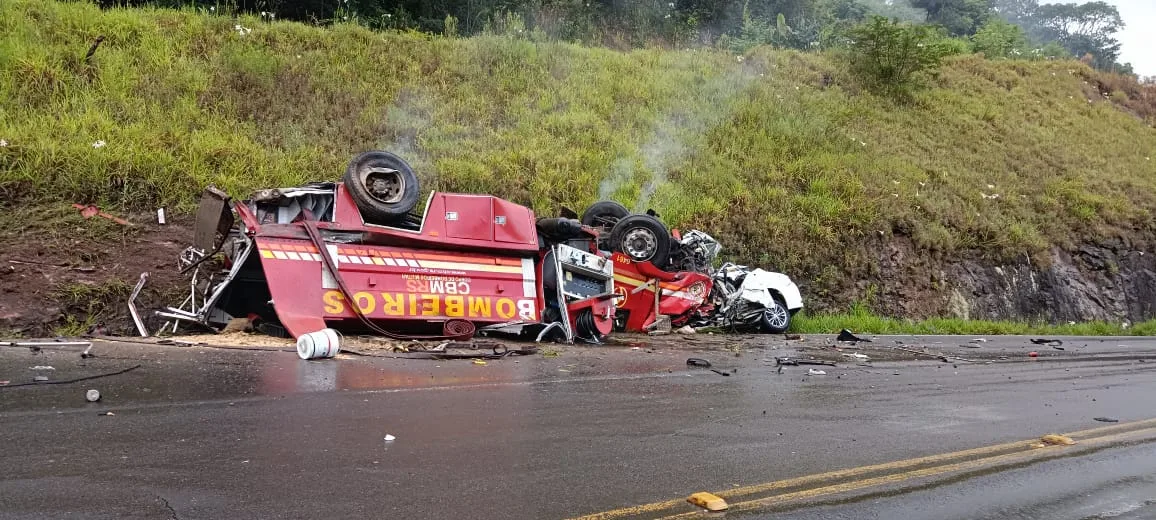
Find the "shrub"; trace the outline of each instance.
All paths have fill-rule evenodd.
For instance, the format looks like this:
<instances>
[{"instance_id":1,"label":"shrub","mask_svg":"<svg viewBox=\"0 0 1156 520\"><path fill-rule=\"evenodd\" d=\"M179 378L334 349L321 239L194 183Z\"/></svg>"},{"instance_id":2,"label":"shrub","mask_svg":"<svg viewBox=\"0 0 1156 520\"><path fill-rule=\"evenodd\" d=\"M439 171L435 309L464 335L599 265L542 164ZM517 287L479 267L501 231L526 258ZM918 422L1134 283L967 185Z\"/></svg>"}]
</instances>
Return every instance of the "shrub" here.
<instances>
[{"instance_id":1,"label":"shrub","mask_svg":"<svg viewBox=\"0 0 1156 520\"><path fill-rule=\"evenodd\" d=\"M932 27L892 21L874 15L866 22L849 31L851 68L858 78L871 88L879 92L901 98L906 98L915 90L923 86L927 76L932 75L944 57L951 53L952 49Z\"/></svg>"}]
</instances>

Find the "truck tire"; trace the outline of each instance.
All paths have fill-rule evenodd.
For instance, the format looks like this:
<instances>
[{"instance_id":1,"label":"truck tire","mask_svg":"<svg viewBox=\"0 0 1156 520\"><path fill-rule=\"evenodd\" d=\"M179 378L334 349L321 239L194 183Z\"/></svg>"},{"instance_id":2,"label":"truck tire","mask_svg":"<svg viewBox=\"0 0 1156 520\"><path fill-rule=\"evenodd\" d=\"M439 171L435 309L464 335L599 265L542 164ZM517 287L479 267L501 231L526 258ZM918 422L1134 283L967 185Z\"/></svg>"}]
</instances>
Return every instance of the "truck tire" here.
<instances>
[{"instance_id":1,"label":"truck tire","mask_svg":"<svg viewBox=\"0 0 1156 520\"><path fill-rule=\"evenodd\" d=\"M637 214L624 217L615 224L610 235L610 245L612 250L623 254L638 262L648 261L660 269L664 268L669 260L672 237L666 227L657 219L648 215Z\"/></svg>"},{"instance_id":2,"label":"truck tire","mask_svg":"<svg viewBox=\"0 0 1156 520\"><path fill-rule=\"evenodd\" d=\"M394 222L408 214L419 202L420 185L411 167L401 158L391 153L382 151L371 151L360 154L349 163L343 178L346 187L367 223L386 224Z\"/></svg>"},{"instance_id":3,"label":"truck tire","mask_svg":"<svg viewBox=\"0 0 1156 520\"><path fill-rule=\"evenodd\" d=\"M590 206L582 215L580 220L583 225L596 228L604 228L608 230L619 220L629 215L630 211L626 207L619 203L614 201L599 201Z\"/></svg>"}]
</instances>

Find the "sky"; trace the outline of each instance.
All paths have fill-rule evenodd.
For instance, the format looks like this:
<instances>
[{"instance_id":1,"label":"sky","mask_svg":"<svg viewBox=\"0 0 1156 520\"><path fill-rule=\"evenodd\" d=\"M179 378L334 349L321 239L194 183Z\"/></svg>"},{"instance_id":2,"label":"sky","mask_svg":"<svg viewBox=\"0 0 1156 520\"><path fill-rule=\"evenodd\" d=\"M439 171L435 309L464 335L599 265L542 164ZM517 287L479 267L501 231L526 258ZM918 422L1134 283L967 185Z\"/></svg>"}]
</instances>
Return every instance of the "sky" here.
<instances>
[{"instance_id":1,"label":"sky","mask_svg":"<svg viewBox=\"0 0 1156 520\"><path fill-rule=\"evenodd\" d=\"M1131 63L1136 73L1142 77L1151 76L1156 76L1156 0L1103 0L1117 7L1126 26L1117 36L1122 45L1119 61L1123 63ZM1067 3L1077 3L1070 0L1061 0Z\"/></svg>"}]
</instances>

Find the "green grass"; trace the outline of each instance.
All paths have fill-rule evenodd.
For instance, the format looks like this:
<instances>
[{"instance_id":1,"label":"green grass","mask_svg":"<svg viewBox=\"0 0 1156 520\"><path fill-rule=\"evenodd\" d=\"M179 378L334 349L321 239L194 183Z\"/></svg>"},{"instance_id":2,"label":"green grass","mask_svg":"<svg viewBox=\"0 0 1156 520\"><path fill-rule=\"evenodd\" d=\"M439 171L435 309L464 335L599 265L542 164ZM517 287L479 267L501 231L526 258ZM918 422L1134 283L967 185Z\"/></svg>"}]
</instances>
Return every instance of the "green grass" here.
<instances>
[{"instance_id":1,"label":"green grass","mask_svg":"<svg viewBox=\"0 0 1156 520\"><path fill-rule=\"evenodd\" d=\"M792 332L811 334L836 334L844 328L860 334L945 335L1062 335L1085 336L1147 336L1156 335L1156 319L1126 326L1122 323L1088 322L1060 324L1033 323L1018 321L995 321L942 318L919 320L908 320L889 318L861 313L828 314L811 316L804 313L796 316L791 325Z\"/></svg>"},{"instance_id":2,"label":"green grass","mask_svg":"<svg viewBox=\"0 0 1156 520\"><path fill-rule=\"evenodd\" d=\"M65 312L64 322L53 329L53 336L73 337L85 334L93 325L127 313L124 309L124 304L133 288L125 282L113 279L102 283L72 283L59 285L53 288L53 294L56 300L61 302Z\"/></svg>"},{"instance_id":3,"label":"green grass","mask_svg":"<svg viewBox=\"0 0 1156 520\"><path fill-rule=\"evenodd\" d=\"M815 288L873 268L869 237L906 235L919 247L944 254L971 253L1010 259L1095 237L1150 232L1156 194L1156 130L1112 103L1126 91L1105 98L1084 82L1095 74L1079 62L988 61L971 55L948 60L936 81L910 104L900 105L861 90L837 56L758 48L741 57L710 50L640 50L628 52L494 36L453 39L408 33L375 33L350 24L326 28L174 10L99 9L90 4L39 0L0 1L0 140L0 206L14 208L16 202L95 202L112 209L191 208L204 185L214 184L240 196L255 188L337 178L352 154L375 147L397 151L415 165L427 189L495 193L552 216L560 204L579 209L606 195L636 207L651 206L673 225L701 227L720 239L731 257L788 273ZM98 34L107 38L89 64L81 58ZM253 30L241 35L234 23Z\"/></svg>"}]
</instances>

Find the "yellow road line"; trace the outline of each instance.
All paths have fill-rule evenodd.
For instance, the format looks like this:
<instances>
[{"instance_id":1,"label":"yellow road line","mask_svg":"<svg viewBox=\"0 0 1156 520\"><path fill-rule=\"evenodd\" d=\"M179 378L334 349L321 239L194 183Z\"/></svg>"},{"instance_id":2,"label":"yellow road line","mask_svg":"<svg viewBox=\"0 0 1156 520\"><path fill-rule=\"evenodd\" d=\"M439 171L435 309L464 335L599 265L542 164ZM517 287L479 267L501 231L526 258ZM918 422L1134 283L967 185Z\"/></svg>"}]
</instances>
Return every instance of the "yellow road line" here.
<instances>
[{"instance_id":1,"label":"yellow road line","mask_svg":"<svg viewBox=\"0 0 1156 520\"><path fill-rule=\"evenodd\" d=\"M966 461L957 463L871 478L823 487L804 490L731 504L728 510L732 512L755 509L789 501L806 499L897 483L915 479L998 465L1005 465L1037 458L1044 459L1062 456L1074 449L1078 450L1142 436L1143 434L1156 435L1156 428L1141 429L1081 441L1077 448L1071 448L1064 446L1053 446ZM682 519L701 515L700 511L695 511L663 517L664 520Z\"/></svg>"},{"instance_id":2,"label":"yellow road line","mask_svg":"<svg viewBox=\"0 0 1156 520\"><path fill-rule=\"evenodd\" d=\"M830 481L855 477L875 472L901 470L921 465L946 463L958 459L986 456L1009 450L1026 450L1031 443L1038 442L1038 438L953 452L829 472L731 489L714 494L727 499L739 498L744 496L793 487L818 484ZM627 507L580 517L575 520L609 520L660 511L685 504L684 498ZM1156 418L1084 430L1066 434L1077 440L1088 439L1098 435L1105 435L1112 432L1156 426Z\"/></svg>"}]
</instances>

